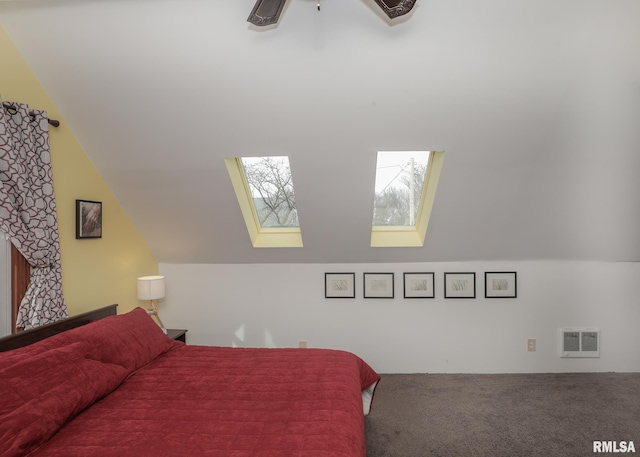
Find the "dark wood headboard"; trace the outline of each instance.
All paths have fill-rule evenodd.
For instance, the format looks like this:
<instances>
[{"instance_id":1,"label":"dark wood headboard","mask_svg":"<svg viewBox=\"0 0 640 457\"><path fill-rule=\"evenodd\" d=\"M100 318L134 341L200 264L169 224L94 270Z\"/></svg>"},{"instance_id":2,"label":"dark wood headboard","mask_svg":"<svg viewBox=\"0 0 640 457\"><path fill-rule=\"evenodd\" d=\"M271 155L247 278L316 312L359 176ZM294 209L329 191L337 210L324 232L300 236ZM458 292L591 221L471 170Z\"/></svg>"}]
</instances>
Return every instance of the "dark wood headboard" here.
<instances>
[{"instance_id":1,"label":"dark wood headboard","mask_svg":"<svg viewBox=\"0 0 640 457\"><path fill-rule=\"evenodd\" d=\"M117 304L113 304L101 308L70 317L62 320L1 338L0 339L0 352L7 351L29 345L62 332L78 327L103 318L117 314Z\"/></svg>"}]
</instances>

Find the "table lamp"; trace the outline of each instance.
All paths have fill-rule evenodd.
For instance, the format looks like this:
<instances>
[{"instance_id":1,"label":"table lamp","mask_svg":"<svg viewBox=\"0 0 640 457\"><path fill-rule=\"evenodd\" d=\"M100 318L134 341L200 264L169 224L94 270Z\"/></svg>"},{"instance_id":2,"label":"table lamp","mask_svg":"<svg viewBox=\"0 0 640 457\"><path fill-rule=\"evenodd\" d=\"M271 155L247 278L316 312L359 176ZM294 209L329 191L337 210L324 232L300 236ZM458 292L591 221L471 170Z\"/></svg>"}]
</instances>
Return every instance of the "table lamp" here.
<instances>
[{"instance_id":1,"label":"table lamp","mask_svg":"<svg viewBox=\"0 0 640 457\"><path fill-rule=\"evenodd\" d=\"M156 319L158 323L166 334L166 329L159 316L153 300L156 300L165 297L165 276L145 276L138 278L138 300L150 300L150 306L147 310L148 314Z\"/></svg>"}]
</instances>

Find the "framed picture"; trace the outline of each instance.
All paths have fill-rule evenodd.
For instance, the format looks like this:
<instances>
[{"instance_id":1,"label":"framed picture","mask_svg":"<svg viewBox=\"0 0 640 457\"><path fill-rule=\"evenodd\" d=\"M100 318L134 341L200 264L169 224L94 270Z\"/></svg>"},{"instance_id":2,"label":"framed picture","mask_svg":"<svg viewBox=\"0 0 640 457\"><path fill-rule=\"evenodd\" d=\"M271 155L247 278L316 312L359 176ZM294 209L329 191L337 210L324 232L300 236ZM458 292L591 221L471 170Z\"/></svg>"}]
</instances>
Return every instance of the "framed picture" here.
<instances>
[{"instance_id":1,"label":"framed picture","mask_svg":"<svg viewBox=\"0 0 640 457\"><path fill-rule=\"evenodd\" d=\"M102 203L100 202L83 200L76 200L76 239L93 238L102 238Z\"/></svg>"},{"instance_id":2,"label":"framed picture","mask_svg":"<svg viewBox=\"0 0 640 457\"><path fill-rule=\"evenodd\" d=\"M355 298L355 273L325 273L325 298Z\"/></svg>"},{"instance_id":3,"label":"framed picture","mask_svg":"<svg viewBox=\"0 0 640 457\"><path fill-rule=\"evenodd\" d=\"M485 272L485 298L517 298L517 272Z\"/></svg>"},{"instance_id":4,"label":"framed picture","mask_svg":"<svg viewBox=\"0 0 640 457\"><path fill-rule=\"evenodd\" d=\"M464 273L444 272L444 283L445 287L444 298L475 298L475 272L466 272Z\"/></svg>"},{"instance_id":5,"label":"framed picture","mask_svg":"<svg viewBox=\"0 0 640 457\"><path fill-rule=\"evenodd\" d=\"M394 298L394 273L364 273L364 298Z\"/></svg>"},{"instance_id":6,"label":"framed picture","mask_svg":"<svg viewBox=\"0 0 640 457\"><path fill-rule=\"evenodd\" d=\"M434 287L434 272L418 273L407 273L406 271L403 275L404 283L404 298L434 298L435 294Z\"/></svg>"}]
</instances>

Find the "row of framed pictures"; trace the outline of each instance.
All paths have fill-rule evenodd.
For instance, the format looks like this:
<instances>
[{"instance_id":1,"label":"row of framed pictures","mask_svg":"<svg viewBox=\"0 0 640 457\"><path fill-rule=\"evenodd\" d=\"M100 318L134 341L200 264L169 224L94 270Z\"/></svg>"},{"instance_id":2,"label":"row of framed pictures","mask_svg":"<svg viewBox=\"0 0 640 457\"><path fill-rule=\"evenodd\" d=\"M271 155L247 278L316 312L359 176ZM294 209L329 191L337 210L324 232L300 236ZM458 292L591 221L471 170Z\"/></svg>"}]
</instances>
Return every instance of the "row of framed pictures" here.
<instances>
[{"instance_id":1,"label":"row of framed pictures","mask_svg":"<svg viewBox=\"0 0 640 457\"><path fill-rule=\"evenodd\" d=\"M517 298L517 272L506 272L486 271L484 275L484 288L485 298ZM476 298L476 272L444 272L444 298ZM403 286L404 298L435 298L435 272L404 272L403 277ZM394 298L394 273L363 273L363 298ZM355 273L325 273L325 298L355 298Z\"/></svg>"}]
</instances>

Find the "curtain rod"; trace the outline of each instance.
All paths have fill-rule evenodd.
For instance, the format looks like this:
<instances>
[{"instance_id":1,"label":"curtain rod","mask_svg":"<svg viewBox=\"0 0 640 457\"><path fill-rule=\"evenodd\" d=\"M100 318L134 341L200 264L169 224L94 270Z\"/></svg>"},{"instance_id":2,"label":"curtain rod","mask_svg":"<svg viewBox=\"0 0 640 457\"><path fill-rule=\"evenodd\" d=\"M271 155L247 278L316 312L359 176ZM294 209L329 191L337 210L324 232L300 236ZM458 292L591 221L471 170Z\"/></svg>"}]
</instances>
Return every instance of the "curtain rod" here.
<instances>
[{"instance_id":1,"label":"curtain rod","mask_svg":"<svg viewBox=\"0 0 640 457\"><path fill-rule=\"evenodd\" d=\"M59 127L60 123L58 120L54 119L47 118L48 123L54 127ZM14 110L15 112L15 108L12 104L8 103L3 103L3 107L7 109L8 110ZM29 111L29 116L33 116L35 115L33 111Z\"/></svg>"}]
</instances>

